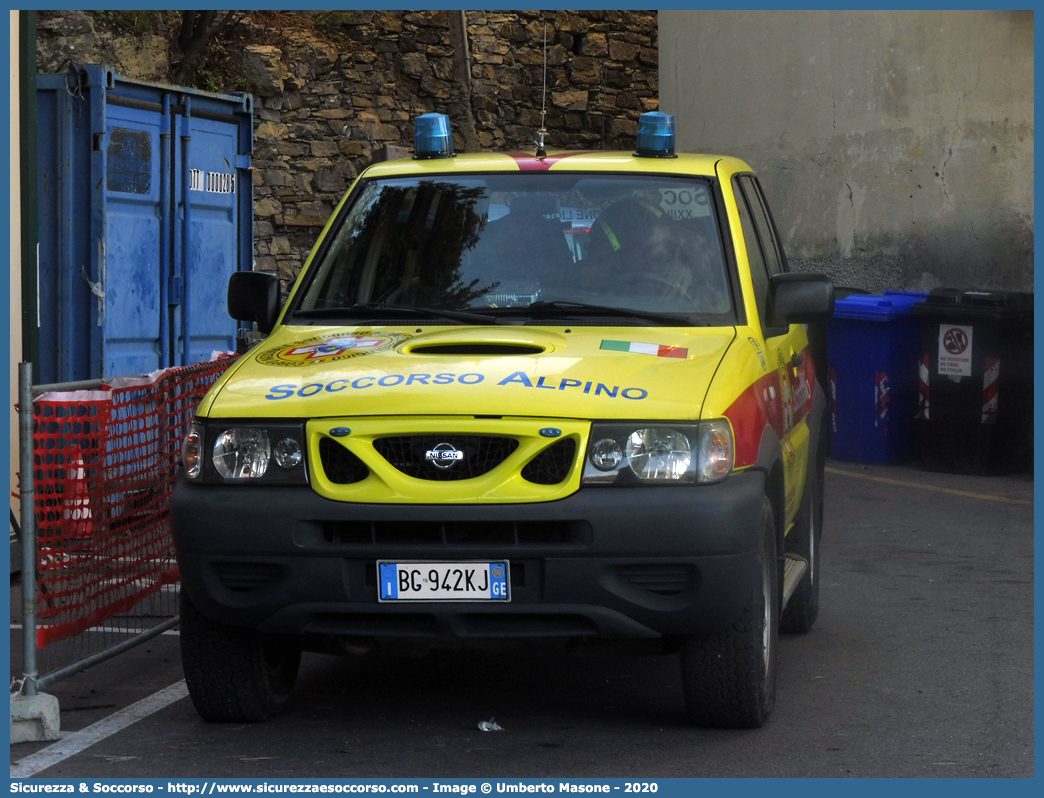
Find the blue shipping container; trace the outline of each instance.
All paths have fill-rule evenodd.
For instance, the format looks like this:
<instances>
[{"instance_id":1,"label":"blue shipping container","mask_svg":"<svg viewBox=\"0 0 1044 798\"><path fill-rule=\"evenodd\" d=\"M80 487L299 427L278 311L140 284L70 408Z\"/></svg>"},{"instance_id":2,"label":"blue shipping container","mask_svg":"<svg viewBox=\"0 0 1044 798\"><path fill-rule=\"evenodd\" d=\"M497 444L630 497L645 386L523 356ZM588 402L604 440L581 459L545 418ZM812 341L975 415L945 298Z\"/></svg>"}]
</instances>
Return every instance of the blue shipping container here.
<instances>
[{"instance_id":1,"label":"blue shipping container","mask_svg":"<svg viewBox=\"0 0 1044 798\"><path fill-rule=\"evenodd\" d=\"M227 314L226 286L233 271L252 269L252 100L249 94L222 95L123 79L102 66L72 67L66 75L38 75L38 176L40 241L38 259L38 320L40 335L37 382L48 383L146 373L159 368L208 360L213 350L234 350L237 325Z\"/></svg>"},{"instance_id":2,"label":"blue shipping container","mask_svg":"<svg viewBox=\"0 0 1044 798\"><path fill-rule=\"evenodd\" d=\"M910 433L916 408L920 338L918 321L911 314L911 306L926 299L926 294L886 291L884 296L853 295L836 300L834 317L827 324L828 401L831 425L831 453L835 459L874 464L896 463L906 459L910 446Z\"/></svg>"}]
</instances>

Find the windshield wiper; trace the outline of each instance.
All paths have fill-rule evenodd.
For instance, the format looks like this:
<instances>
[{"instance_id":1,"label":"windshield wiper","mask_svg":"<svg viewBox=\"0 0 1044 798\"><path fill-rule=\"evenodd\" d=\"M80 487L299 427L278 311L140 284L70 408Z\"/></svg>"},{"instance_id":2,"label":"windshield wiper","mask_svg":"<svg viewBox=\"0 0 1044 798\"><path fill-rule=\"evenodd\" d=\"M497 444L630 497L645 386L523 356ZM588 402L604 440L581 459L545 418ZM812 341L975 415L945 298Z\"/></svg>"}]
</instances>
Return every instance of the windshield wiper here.
<instances>
[{"instance_id":1,"label":"windshield wiper","mask_svg":"<svg viewBox=\"0 0 1044 798\"><path fill-rule=\"evenodd\" d=\"M689 327L693 322L685 315L646 311L610 306L567 301L548 301L538 300L526 306L501 309L521 315L529 315L535 318L543 318L576 315L626 317L653 321L666 324L670 323Z\"/></svg>"},{"instance_id":2,"label":"windshield wiper","mask_svg":"<svg viewBox=\"0 0 1044 798\"><path fill-rule=\"evenodd\" d=\"M496 323L496 321L487 316L459 311L401 305L391 305L380 302L356 303L350 307L330 308L318 308L295 311L293 318L311 318L320 319L365 317L370 318L385 315L393 317L400 316L412 319L425 319L438 318L472 324L485 324Z\"/></svg>"}]
</instances>

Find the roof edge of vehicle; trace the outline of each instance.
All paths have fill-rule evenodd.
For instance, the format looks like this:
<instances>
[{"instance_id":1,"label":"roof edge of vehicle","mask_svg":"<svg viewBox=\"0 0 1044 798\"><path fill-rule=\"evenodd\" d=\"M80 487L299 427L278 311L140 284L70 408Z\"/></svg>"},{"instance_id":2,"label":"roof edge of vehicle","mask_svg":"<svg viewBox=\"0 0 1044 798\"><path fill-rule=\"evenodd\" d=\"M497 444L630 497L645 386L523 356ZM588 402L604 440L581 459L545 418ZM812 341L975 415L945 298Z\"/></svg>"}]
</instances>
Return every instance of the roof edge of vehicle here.
<instances>
[{"instance_id":1,"label":"roof edge of vehicle","mask_svg":"<svg viewBox=\"0 0 1044 798\"><path fill-rule=\"evenodd\" d=\"M711 177L717 174L719 166L730 172L751 171L749 166L739 159L727 156L695 153L678 153L676 157L668 158L643 157L624 151L549 150L546 157L540 158L528 152L499 152L463 153L450 157L423 159L408 158L386 161L371 165L361 174L359 178L374 178L395 177L422 174L444 174L478 172L578 171L614 171L704 176Z\"/></svg>"},{"instance_id":2,"label":"roof edge of vehicle","mask_svg":"<svg viewBox=\"0 0 1044 798\"><path fill-rule=\"evenodd\" d=\"M301 270L291 287L276 325L281 325L287 308L291 306L300 284L300 278L310 268L313 258L356 187L363 179L404 177L424 174L511 173L527 171L539 172L544 170L537 162L552 162L546 169L555 171L626 172L637 174L661 174L712 178L753 171L747 163L735 157L701 153L678 153L676 157L662 158L640 156L624 151L550 150L543 159L523 151L463 153L448 157L423 159L407 158L379 162L368 167L352 182L327 220Z\"/></svg>"},{"instance_id":3,"label":"roof edge of vehicle","mask_svg":"<svg viewBox=\"0 0 1044 798\"><path fill-rule=\"evenodd\" d=\"M651 158L624 151L590 151L550 150L544 159L521 151L508 153L504 152L463 153L450 157L423 159L406 158L386 161L371 165L354 180L331 214L289 292L276 324L282 326L286 310L291 305L300 285L300 277L310 268L315 252L328 233L331 225L360 180L368 178L399 177L423 174L437 174L542 171L533 167L535 161L552 161L547 170L566 171L603 171L709 177L753 171L745 162L735 157L695 153L679 153L674 158ZM224 386L242 366L242 361L235 364L221 376L199 406L198 413L203 416L207 415Z\"/></svg>"}]
</instances>

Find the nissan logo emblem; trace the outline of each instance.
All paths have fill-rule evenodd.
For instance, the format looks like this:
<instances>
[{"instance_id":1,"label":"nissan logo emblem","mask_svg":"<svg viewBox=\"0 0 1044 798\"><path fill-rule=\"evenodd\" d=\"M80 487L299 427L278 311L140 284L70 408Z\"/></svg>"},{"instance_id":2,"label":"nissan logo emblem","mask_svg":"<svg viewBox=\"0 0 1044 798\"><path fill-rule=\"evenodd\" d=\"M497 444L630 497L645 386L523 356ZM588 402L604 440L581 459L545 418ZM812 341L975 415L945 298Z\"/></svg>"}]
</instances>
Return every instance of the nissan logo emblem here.
<instances>
[{"instance_id":1,"label":"nissan logo emblem","mask_svg":"<svg viewBox=\"0 0 1044 798\"><path fill-rule=\"evenodd\" d=\"M425 453L425 459L437 468L445 470L454 466L458 461L462 461L465 457L464 452L459 450L450 443L440 443Z\"/></svg>"}]
</instances>

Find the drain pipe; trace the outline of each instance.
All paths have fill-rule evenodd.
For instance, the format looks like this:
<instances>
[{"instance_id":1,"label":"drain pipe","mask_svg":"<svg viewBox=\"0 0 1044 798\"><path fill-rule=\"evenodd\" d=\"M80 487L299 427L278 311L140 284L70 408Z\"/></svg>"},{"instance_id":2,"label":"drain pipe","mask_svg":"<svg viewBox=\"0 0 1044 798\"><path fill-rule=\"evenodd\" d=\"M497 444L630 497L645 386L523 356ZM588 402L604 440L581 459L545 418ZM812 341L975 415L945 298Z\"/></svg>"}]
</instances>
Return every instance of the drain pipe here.
<instances>
[{"instance_id":1,"label":"drain pipe","mask_svg":"<svg viewBox=\"0 0 1044 798\"><path fill-rule=\"evenodd\" d=\"M466 12L462 10L449 16L451 45L454 53L454 72L457 84L462 87L463 99L464 123L462 127L466 151L476 152L481 149L476 123L472 107L472 80L470 55L468 41Z\"/></svg>"},{"instance_id":2,"label":"drain pipe","mask_svg":"<svg viewBox=\"0 0 1044 798\"><path fill-rule=\"evenodd\" d=\"M466 11L460 9L458 22L461 35L463 58L465 64L467 68L465 71L465 78L468 89L469 98L472 90L472 76L470 68L470 54L469 43L467 35L467 28Z\"/></svg>"}]
</instances>

